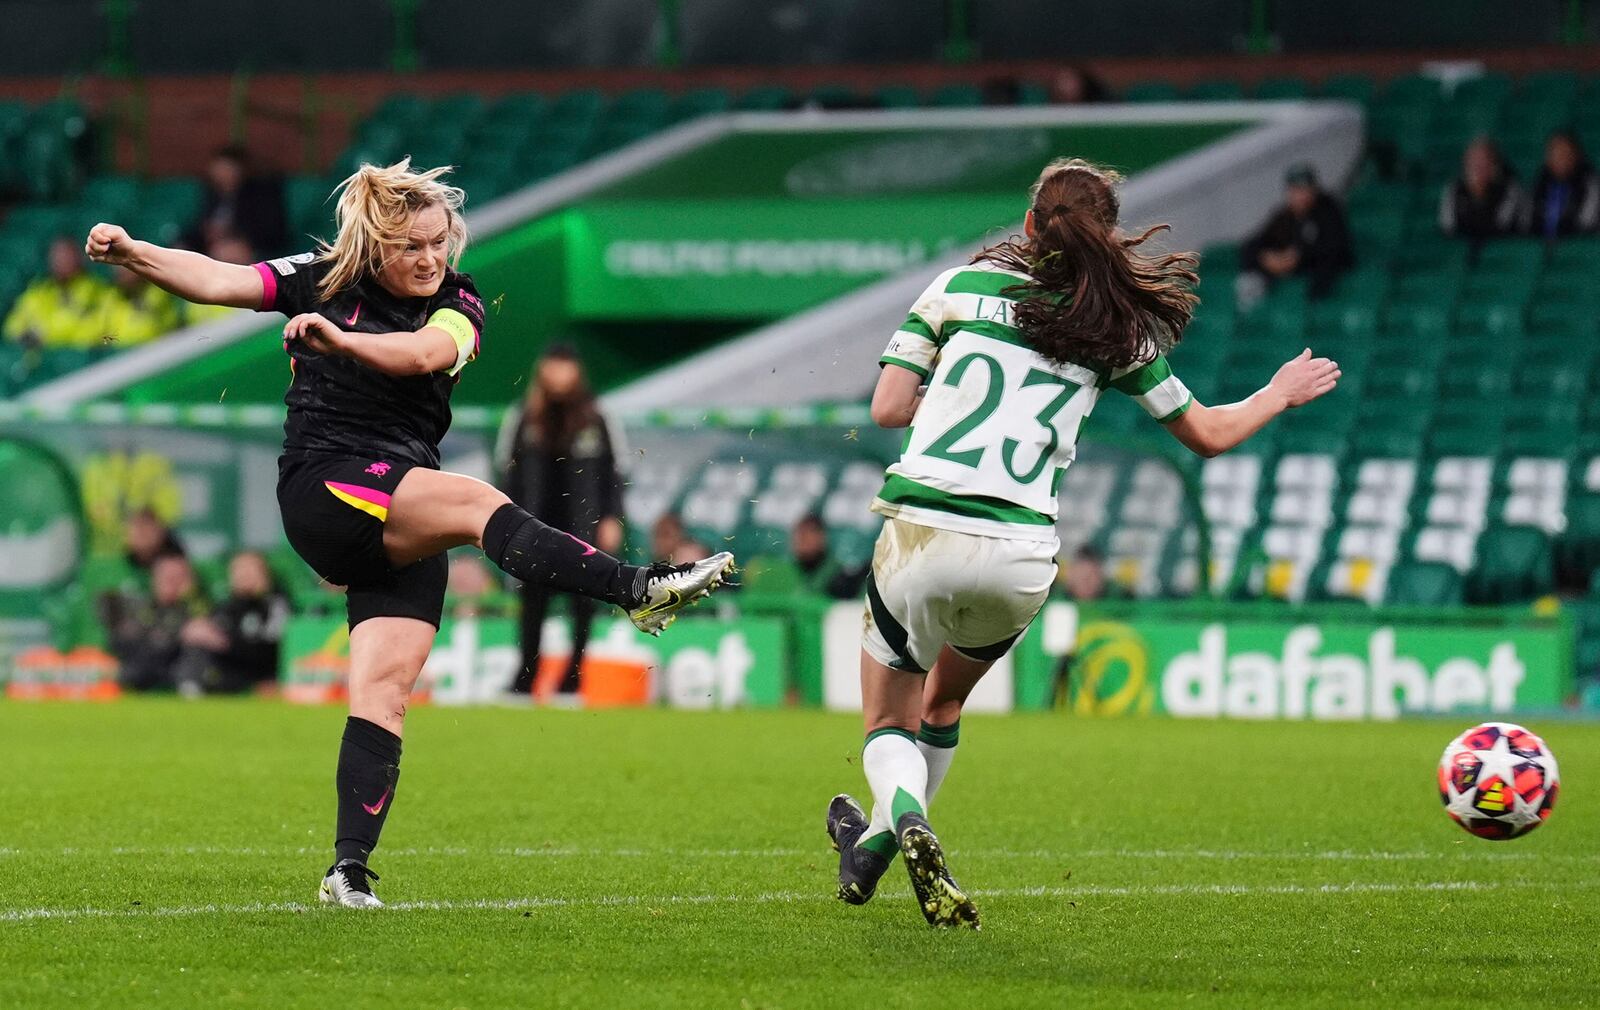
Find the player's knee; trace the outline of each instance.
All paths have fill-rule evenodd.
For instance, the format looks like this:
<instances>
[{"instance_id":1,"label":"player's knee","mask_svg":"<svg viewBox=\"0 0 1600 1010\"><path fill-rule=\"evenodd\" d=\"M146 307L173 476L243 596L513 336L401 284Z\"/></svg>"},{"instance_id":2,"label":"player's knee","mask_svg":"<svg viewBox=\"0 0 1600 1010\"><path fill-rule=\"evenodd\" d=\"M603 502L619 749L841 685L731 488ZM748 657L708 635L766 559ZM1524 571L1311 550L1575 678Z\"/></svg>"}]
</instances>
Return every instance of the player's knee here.
<instances>
[{"instance_id":1,"label":"player's knee","mask_svg":"<svg viewBox=\"0 0 1600 1010\"><path fill-rule=\"evenodd\" d=\"M959 720L962 708L962 700L954 699L944 699L930 702L924 706L922 717L923 721L933 726L947 726Z\"/></svg>"}]
</instances>

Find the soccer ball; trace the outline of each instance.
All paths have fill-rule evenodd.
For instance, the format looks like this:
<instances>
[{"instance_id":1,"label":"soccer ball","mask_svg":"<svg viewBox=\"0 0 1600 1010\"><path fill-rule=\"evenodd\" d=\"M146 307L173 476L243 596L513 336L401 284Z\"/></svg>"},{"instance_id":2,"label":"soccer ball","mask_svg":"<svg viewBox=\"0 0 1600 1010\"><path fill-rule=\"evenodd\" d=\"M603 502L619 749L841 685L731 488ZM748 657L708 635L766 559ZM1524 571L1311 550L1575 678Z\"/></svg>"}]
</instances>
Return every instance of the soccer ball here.
<instances>
[{"instance_id":1,"label":"soccer ball","mask_svg":"<svg viewBox=\"0 0 1600 1010\"><path fill-rule=\"evenodd\" d=\"M1478 837L1494 840L1514 839L1531 831L1549 818L1560 788L1557 761L1542 739L1519 725L1490 721L1467 730L1449 744L1441 757L1438 773L1439 791L1449 817L1465 830Z\"/></svg>"}]
</instances>

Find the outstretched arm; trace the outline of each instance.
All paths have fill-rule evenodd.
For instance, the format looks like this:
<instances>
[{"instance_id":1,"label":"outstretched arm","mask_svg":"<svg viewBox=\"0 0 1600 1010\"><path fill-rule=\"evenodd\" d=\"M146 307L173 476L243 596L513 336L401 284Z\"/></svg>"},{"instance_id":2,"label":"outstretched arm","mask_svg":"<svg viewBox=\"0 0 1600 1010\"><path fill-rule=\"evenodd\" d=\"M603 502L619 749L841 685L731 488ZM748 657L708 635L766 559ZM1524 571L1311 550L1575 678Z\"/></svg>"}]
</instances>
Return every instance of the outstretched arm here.
<instances>
[{"instance_id":1,"label":"outstretched arm","mask_svg":"<svg viewBox=\"0 0 1600 1010\"><path fill-rule=\"evenodd\" d=\"M1189 449L1208 459L1240 445L1285 410L1308 403L1333 389L1342 373L1336 362L1326 358L1313 358L1308 347L1298 356L1282 365L1267 386L1241 401L1226 405L1207 407L1195 401L1187 411L1167 425L1168 430Z\"/></svg>"},{"instance_id":2,"label":"outstretched arm","mask_svg":"<svg viewBox=\"0 0 1600 1010\"><path fill-rule=\"evenodd\" d=\"M254 267L221 262L195 252L167 248L131 238L123 228L115 224L99 223L90 230L86 243L86 254L95 262L124 266L163 289L189 302L257 309L262 307L264 292L263 280Z\"/></svg>"}]
</instances>

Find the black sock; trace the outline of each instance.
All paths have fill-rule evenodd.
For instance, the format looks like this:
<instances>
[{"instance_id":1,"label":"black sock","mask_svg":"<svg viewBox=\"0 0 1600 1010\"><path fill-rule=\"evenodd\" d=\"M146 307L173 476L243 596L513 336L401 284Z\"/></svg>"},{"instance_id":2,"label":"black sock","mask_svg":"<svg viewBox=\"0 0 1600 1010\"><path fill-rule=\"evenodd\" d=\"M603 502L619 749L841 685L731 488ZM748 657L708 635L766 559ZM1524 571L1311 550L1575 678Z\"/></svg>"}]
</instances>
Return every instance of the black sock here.
<instances>
[{"instance_id":1,"label":"black sock","mask_svg":"<svg viewBox=\"0 0 1600 1010\"><path fill-rule=\"evenodd\" d=\"M485 555L504 571L527 584L546 586L559 591L574 593L629 608L639 605L643 568L627 565L568 534L543 523L515 504L507 503L497 510L486 525L482 539Z\"/></svg>"},{"instance_id":2,"label":"black sock","mask_svg":"<svg viewBox=\"0 0 1600 1010\"><path fill-rule=\"evenodd\" d=\"M365 863L375 847L392 803L399 772L398 764L401 756L401 738L374 723L351 715L347 720L339 755L336 777L338 804L335 861L349 858Z\"/></svg>"}]
</instances>

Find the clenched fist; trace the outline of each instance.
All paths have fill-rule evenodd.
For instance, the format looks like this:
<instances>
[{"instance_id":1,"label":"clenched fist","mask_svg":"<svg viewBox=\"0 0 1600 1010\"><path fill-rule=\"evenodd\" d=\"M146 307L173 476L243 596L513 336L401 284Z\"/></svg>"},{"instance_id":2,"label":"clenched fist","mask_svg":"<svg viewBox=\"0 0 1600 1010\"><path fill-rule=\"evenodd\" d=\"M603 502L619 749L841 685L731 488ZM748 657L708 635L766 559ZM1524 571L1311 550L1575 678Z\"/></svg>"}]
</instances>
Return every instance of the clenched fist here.
<instances>
[{"instance_id":1,"label":"clenched fist","mask_svg":"<svg viewBox=\"0 0 1600 1010\"><path fill-rule=\"evenodd\" d=\"M121 226L107 223L98 223L90 231L86 242L85 251L91 261L113 265L127 265L133 260L135 242Z\"/></svg>"}]
</instances>

